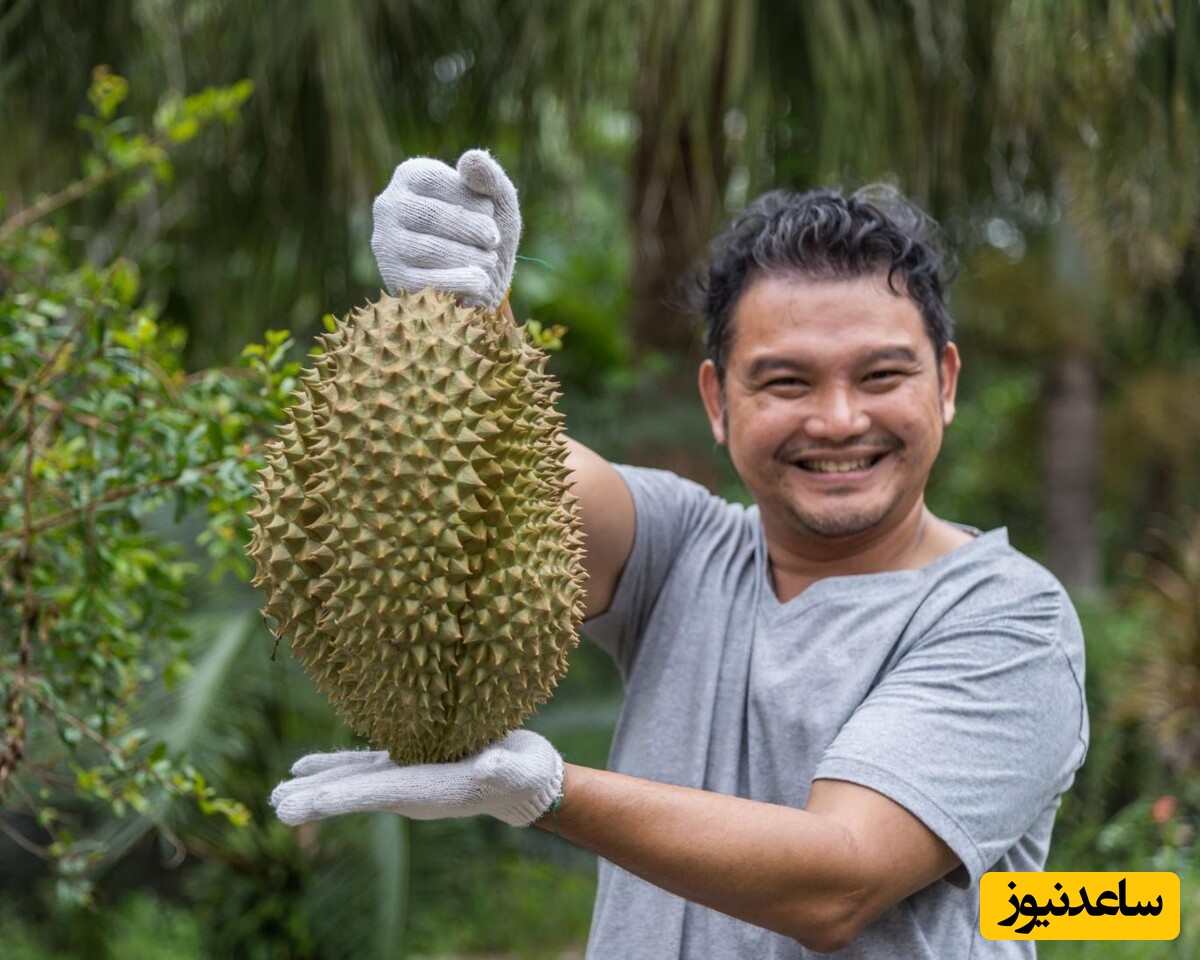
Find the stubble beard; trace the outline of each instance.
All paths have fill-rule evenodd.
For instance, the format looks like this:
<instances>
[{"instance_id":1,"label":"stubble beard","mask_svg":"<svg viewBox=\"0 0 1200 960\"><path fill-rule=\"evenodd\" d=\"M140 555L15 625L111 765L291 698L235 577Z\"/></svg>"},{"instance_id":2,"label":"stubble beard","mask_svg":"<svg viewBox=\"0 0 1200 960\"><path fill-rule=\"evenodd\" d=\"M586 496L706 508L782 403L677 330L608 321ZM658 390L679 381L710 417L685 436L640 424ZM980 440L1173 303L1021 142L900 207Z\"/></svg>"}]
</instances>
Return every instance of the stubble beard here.
<instances>
[{"instance_id":1,"label":"stubble beard","mask_svg":"<svg viewBox=\"0 0 1200 960\"><path fill-rule=\"evenodd\" d=\"M888 504L878 509L841 512L816 513L804 510L794 503L788 502L786 506L786 512L792 527L800 532L823 539L841 539L864 533L876 527L888 516L895 504Z\"/></svg>"}]
</instances>

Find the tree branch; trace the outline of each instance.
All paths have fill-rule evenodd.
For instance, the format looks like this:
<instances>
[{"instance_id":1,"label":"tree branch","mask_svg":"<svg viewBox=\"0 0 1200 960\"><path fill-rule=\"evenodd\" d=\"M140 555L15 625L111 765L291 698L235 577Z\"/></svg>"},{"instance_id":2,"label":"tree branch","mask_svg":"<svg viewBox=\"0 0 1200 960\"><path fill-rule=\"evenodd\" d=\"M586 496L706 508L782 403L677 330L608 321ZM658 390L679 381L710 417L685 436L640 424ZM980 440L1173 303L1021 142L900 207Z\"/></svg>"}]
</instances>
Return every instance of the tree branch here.
<instances>
[{"instance_id":1,"label":"tree branch","mask_svg":"<svg viewBox=\"0 0 1200 960\"><path fill-rule=\"evenodd\" d=\"M86 315L81 313L75 320L72 325L46 362L31 380L22 385L11 407L0 422L0 437L2 437L30 394L44 385L43 379L48 371L53 371L66 347L82 329L87 319Z\"/></svg>"},{"instance_id":2,"label":"tree branch","mask_svg":"<svg viewBox=\"0 0 1200 960\"><path fill-rule=\"evenodd\" d=\"M110 754L116 754L120 752L119 748L93 728L65 710L59 708L34 692L31 697L36 703L49 713L66 721L68 725L80 732Z\"/></svg>"},{"instance_id":3,"label":"tree branch","mask_svg":"<svg viewBox=\"0 0 1200 960\"><path fill-rule=\"evenodd\" d=\"M44 197L34 204L19 211L0 225L0 242L7 240L12 234L60 208L84 196L117 175L118 171L115 167L109 166L96 171L90 175L69 185L55 194Z\"/></svg>"},{"instance_id":4,"label":"tree branch","mask_svg":"<svg viewBox=\"0 0 1200 960\"><path fill-rule=\"evenodd\" d=\"M49 859L49 849L31 841L13 827L5 820L0 817L0 831L15 843L27 852L41 859Z\"/></svg>"},{"instance_id":5,"label":"tree branch","mask_svg":"<svg viewBox=\"0 0 1200 960\"><path fill-rule=\"evenodd\" d=\"M173 476L147 481L110 490L87 503L44 518L32 524L28 531L32 534L39 534L47 530L70 523L86 515L99 507L158 489L167 488L178 482L184 471ZM184 470L194 470L201 473L212 473L231 458L226 457L199 465L188 465ZM0 534L0 544L17 539L17 534Z\"/></svg>"}]
</instances>

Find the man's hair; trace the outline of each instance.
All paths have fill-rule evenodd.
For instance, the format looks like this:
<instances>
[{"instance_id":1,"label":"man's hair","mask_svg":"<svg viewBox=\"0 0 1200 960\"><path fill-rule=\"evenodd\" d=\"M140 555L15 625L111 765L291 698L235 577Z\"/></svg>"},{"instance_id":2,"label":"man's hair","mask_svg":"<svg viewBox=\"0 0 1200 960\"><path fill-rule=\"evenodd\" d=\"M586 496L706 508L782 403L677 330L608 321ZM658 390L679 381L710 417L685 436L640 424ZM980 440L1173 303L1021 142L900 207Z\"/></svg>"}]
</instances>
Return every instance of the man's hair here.
<instances>
[{"instance_id":1,"label":"man's hair","mask_svg":"<svg viewBox=\"0 0 1200 960\"><path fill-rule=\"evenodd\" d=\"M706 267L695 276L693 306L706 322L706 346L722 384L733 337L733 315L743 291L760 276L793 276L813 280L856 279L865 275L885 274L891 291L909 297L918 308L938 359L952 336L953 324L943 297L943 285L952 267L937 240L937 226L923 211L893 188L866 187L847 197L838 190L823 189L800 193L782 188L763 195L733 219L712 244Z\"/></svg>"}]
</instances>

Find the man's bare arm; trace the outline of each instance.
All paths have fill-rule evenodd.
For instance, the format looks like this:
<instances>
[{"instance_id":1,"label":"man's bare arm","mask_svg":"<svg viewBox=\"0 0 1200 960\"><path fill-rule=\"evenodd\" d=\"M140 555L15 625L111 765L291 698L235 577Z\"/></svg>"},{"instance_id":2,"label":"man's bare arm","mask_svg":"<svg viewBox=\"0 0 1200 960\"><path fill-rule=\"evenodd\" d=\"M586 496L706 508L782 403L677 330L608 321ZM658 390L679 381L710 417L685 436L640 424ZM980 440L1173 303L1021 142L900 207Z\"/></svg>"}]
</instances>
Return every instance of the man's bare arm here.
<instances>
[{"instance_id":1,"label":"man's bare arm","mask_svg":"<svg viewBox=\"0 0 1200 960\"><path fill-rule=\"evenodd\" d=\"M568 764L557 819L548 813L537 825L558 834L656 885L692 901L792 938L821 953L840 949L886 909L949 872L960 863L952 851L911 813L882 795L856 784L829 780L815 781L805 810L668 785Z\"/></svg>"},{"instance_id":2,"label":"man's bare arm","mask_svg":"<svg viewBox=\"0 0 1200 960\"><path fill-rule=\"evenodd\" d=\"M586 550L584 564L588 576L585 607L587 617L593 617L608 609L633 544L635 517L633 501L627 485L612 465L587 447L568 438L568 465L572 471L572 492L578 499Z\"/></svg>"}]
</instances>

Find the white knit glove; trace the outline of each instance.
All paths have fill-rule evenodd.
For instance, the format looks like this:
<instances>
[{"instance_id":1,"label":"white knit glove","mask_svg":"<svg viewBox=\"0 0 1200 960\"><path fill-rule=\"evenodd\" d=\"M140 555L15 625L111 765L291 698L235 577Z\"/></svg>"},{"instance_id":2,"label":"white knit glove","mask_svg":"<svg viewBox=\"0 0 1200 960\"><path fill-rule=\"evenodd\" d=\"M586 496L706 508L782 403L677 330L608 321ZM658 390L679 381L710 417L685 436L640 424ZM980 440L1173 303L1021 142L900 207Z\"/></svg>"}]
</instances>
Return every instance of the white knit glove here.
<instances>
[{"instance_id":1,"label":"white knit glove","mask_svg":"<svg viewBox=\"0 0 1200 960\"><path fill-rule=\"evenodd\" d=\"M381 274L389 291L415 292L428 286L458 296L464 304L497 309L510 288L521 225L516 189L499 164L484 150L469 150L460 157L456 169L429 157L412 158L398 165L388 186L373 202L374 227L371 244Z\"/></svg>"},{"instance_id":2,"label":"white knit glove","mask_svg":"<svg viewBox=\"0 0 1200 960\"><path fill-rule=\"evenodd\" d=\"M384 751L345 751L305 756L291 768L294 779L281 782L272 793L270 801L280 819L290 825L347 813L388 811L421 820L490 815L514 826L527 826L547 812L559 794L563 779L563 759L548 741L532 731L516 730L502 740L459 762L398 767Z\"/></svg>"}]
</instances>

